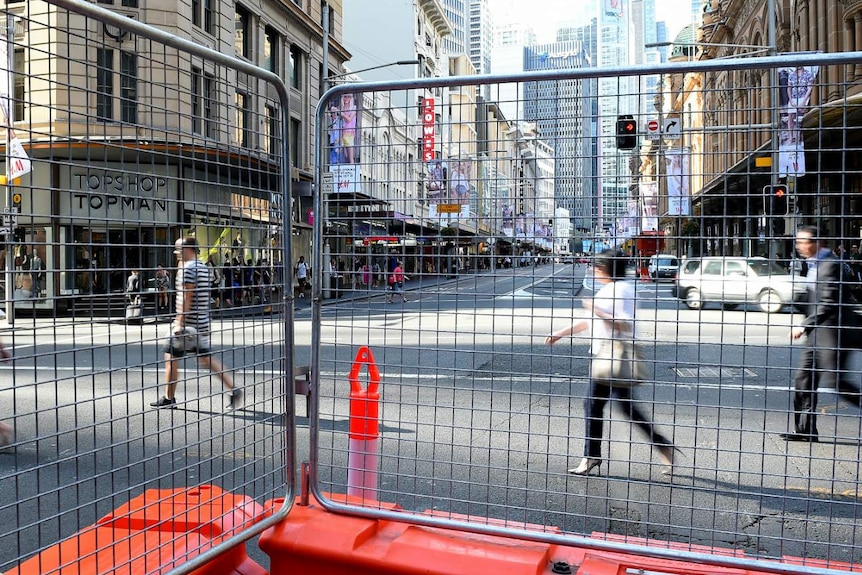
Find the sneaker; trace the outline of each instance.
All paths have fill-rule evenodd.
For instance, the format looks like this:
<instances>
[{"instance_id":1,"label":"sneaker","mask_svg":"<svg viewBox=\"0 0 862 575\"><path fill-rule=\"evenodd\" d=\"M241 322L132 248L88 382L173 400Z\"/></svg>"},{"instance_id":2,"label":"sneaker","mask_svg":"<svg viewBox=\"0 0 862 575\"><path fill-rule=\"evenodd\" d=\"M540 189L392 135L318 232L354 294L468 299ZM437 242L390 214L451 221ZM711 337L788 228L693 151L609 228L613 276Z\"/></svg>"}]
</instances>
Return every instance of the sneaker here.
<instances>
[{"instance_id":1,"label":"sneaker","mask_svg":"<svg viewBox=\"0 0 862 575\"><path fill-rule=\"evenodd\" d=\"M162 396L158 401L150 403L150 406L157 408L168 408L172 409L176 408L177 403L175 398L167 398L166 396Z\"/></svg>"},{"instance_id":2,"label":"sneaker","mask_svg":"<svg viewBox=\"0 0 862 575\"><path fill-rule=\"evenodd\" d=\"M229 401L227 407L229 410L233 410L241 408L243 404L243 391L240 389L235 389L231 391Z\"/></svg>"}]
</instances>

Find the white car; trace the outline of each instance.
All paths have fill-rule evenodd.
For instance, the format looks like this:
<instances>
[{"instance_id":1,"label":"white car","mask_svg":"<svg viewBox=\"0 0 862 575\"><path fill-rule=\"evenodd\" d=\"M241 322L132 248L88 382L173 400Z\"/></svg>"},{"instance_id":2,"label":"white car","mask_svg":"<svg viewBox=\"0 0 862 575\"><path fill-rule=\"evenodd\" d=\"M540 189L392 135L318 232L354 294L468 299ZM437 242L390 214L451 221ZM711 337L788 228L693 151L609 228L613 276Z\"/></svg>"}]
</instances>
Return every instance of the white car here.
<instances>
[{"instance_id":1,"label":"white car","mask_svg":"<svg viewBox=\"0 0 862 575\"><path fill-rule=\"evenodd\" d=\"M652 280L657 281L663 278L668 278L673 279L676 277L680 263L676 256L665 254L657 254L650 257L648 265L648 274Z\"/></svg>"},{"instance_id":2,"label":"white car","mask_svg":"<svg viewBox=\"0 0 862 575\"><path fill-rule=\"evenodd\" d=\"M700 309L709 302L719 303L726 309L735 309L739 304L756 303L761 310L767 313L779 312L784 306L804 302L807 295L806 283L799 276L793 275L780 265L762 257L739 257L709 257L688 259L680 266L675 289L677 297L683 300L690 309Z\"/></svg>"}]
</instances>

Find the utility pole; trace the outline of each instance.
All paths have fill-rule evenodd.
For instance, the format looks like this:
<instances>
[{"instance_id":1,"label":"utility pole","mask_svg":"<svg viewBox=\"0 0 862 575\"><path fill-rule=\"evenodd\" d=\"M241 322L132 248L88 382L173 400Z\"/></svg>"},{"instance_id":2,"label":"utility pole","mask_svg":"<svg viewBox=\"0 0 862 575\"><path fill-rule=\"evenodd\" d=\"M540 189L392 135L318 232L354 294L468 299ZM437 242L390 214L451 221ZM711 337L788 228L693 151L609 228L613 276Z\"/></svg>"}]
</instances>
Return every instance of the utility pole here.
<instances>
[{"instance_id":1,"label":"utility pole","mask_svg":"<svg viewBox=\"0 0 862 575\"><path fill-rule=\"evenodd\" d=\"M778 185L779 150L778 145L780 124L779 109L780 97L778 83L778 70L773 65L770 69L770 122L772 126L772 131L770 141L771 158L770 177L770 183L771 189ZM775 6L775 0L767 0L767 36L769 55L774 57L777 52L777 46ZM767 225L766 236L768 240L767 248L769 257L773 259L777 256L778 241L774 236L772 232L773 227L770 218L776 216L766 215Z\"/></svg>"}]
</instances>

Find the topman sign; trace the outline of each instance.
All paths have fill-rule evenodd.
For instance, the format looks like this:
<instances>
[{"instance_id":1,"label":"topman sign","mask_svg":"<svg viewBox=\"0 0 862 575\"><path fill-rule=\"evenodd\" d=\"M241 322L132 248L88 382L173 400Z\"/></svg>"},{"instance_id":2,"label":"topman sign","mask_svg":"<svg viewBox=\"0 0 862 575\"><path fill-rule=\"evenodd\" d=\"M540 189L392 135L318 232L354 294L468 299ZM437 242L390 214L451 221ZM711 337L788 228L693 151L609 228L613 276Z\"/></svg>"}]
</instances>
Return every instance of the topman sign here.
<instances>
[{"instance_id":1,"label":"topman sign","mask_svg":"<svg viewBox=\"0 0 862 575\"><path fill-rule=\"evenodd\" d=\"M61 207L62 215L74 218L105 218L109 220L134 221L157 223L168 223L176 219L176 203L178 186L175 167L163 166L121 166L128 169L118 169L109 164L106 168L90 168L82 166L68 166L61 170L60 184L63 189L69 190L70 203ZM145 168L139 171L130 169L134 167Z\"/></svg>"}]
</instances>

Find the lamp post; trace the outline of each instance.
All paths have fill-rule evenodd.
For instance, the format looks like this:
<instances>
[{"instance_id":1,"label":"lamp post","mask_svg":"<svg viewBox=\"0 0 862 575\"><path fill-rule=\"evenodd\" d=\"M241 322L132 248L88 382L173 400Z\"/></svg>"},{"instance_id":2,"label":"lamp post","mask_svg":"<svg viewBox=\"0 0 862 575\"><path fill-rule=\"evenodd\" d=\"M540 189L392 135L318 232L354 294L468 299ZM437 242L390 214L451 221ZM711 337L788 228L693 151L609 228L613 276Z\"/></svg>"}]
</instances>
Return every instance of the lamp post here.
<instances>
[{"instance_id":1,"label":"lamp post","mask_svg":"<svg viewBox=\"0 0 862 575\"><path fill-rule=\"evenodd\" d=\"M401 60L352 71L326 76L326 82L365 72L385 68L394 66L415 65L421 64L418 59L412 60Z\"/></svg>"},{"instance_id":2,"label":"lamp post","mask_svg":"<svg viewBox=\"0 0 862 575\"><path fill-rule=\"evenodd\" d=\"M13 184L11 176L12 172L12 147L13 129L15 120L14 81L14 38L19 17L8 13L6 21L5 46L7 59L4 82L7 93L0 94L0 98L4 100L1 105L5 106L6 133L5 172L3 179L6 186L6 206L11 211L13 204ZM14 289L14 275L15 271L14 254L14 239L15 215L10 212L8 230L6 237L6 256L5 309L7 321L10 325L14 324L15 314Z\"/></svg>"}]
</instances>

